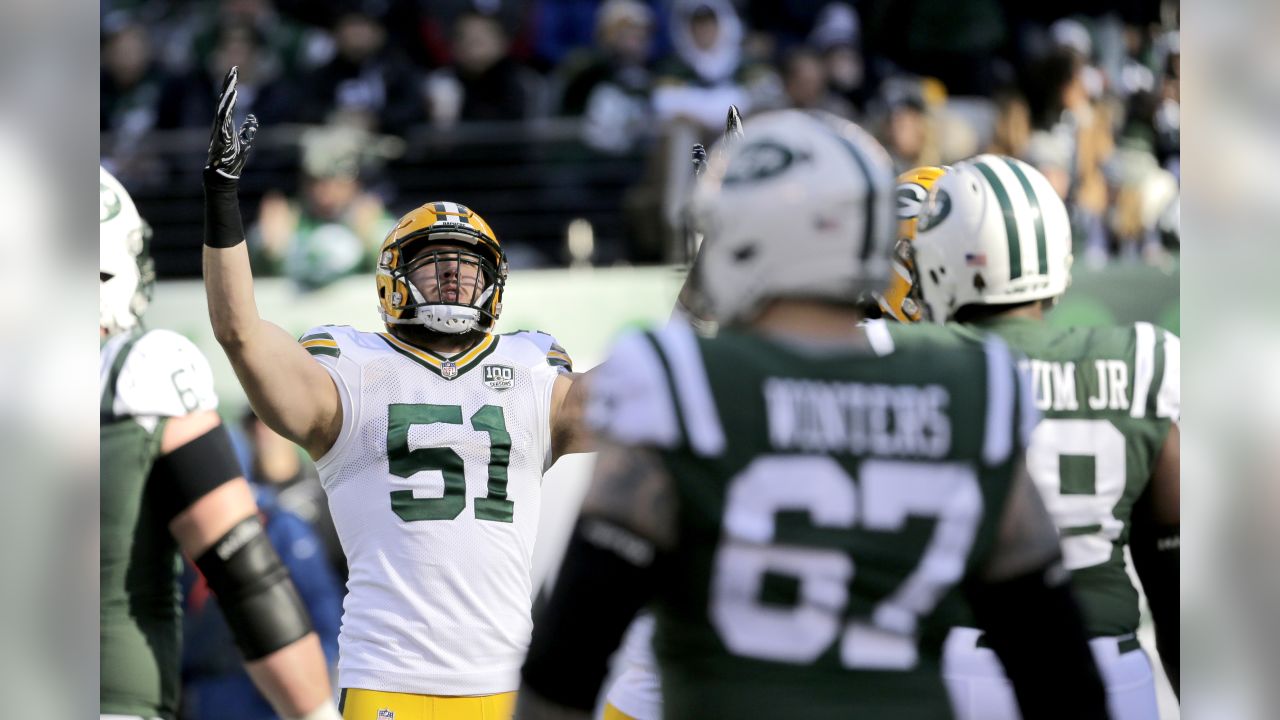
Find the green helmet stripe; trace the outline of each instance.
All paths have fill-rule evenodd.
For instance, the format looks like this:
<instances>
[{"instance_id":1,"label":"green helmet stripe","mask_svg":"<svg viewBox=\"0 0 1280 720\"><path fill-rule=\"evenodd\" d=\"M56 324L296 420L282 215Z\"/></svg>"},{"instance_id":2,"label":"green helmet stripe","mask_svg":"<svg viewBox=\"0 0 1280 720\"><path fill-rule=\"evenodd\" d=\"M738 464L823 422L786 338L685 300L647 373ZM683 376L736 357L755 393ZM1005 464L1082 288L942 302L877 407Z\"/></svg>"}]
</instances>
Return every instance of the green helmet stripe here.
<instances>
[{"instance_id":1,"label":"green helmet stripe","mask_svg":"<svg viewBox=\"0 0 1280 720\"><path fill-rule=\"evenodd\" d=\"M138 340L145 334L139 326L136 326L129 331L130 336L119 349L112 362L108 375L108 379L103 390L100 400L100 418L113 418L117 383L127 357Z\"/></svg>"},{"instance_id":2,"label":"green helmet stripe","mask_svg":"<svg viewBox=\"0 0 1280 720\"><path fill-rule=\"evenodd\" d=\"M876 190L875 177L866 159L853 142L834 129L828 128L830 132L851 155L859 169L864 179L866 190L864 213L864 232L858 257L863 261L867 261L871 256L875 245L876 215Z\"/></svg>"},{"instance_id":3,"label":"green helmet stripe","mask_svg":"<svg viewBox=\"0 0 1280 720\"><path fill-rule=\"evenodd\" d=\"M1010 279L1016 279L1022 276L1020 241L1016 219L1010 198L1001 181L992 169L982 162L978 162L973 165L985 177L995 193L1003 214L1008 243L1010 271Z\"/></svg>"},{"instance_id":4,"label":"green helmet stripe","mask_svg":"<svg viewBox=\"0 0 1280 720\"><path fill-rule=\"evenodd\" d=\"M1027 197L1033 214L1037 245L1039 274L1048 275L1048 263L1043 213L1036 193L1024 172L1017 163L1006 158L1002 158L1017 178Z\"/></svg>"}]
</instances>

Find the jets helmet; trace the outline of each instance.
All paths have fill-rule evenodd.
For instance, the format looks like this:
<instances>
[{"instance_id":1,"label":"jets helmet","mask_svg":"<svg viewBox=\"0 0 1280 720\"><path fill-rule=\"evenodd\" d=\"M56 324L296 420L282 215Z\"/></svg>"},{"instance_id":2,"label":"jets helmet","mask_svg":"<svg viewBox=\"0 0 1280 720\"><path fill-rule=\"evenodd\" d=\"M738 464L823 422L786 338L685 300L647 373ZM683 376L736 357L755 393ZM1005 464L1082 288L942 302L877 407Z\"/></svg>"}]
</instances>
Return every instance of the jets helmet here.
<instances>
[{"instance_id":1,"label":"jets helmet","mask_svg":"<svg viewBox=\"0 0 1280 720\"><path fill-rule=\"evenodd\" d=\"M934 183L919 217L912 249L920 292L930 319L941 324L952 318L958 310L970 305L986 306L1018 304L1035 300L1056 298L1068 289L1073 256L1071 230L1066 207L1046 178L1032 166L1014 158L985 154L955 165Z\"/></svg>"},{"instance_id":2,"label":"jets helmet","mask_svg":"<svg viewBox=\"0 0 1280 720\"><path fill-rule=\"evenodd\" d=\"M889 249L893 239L893 172L889 156L873 138L857 126L828 113L780 110L753 117L750 134L722 152L713 152L714 161L696 188L692 205L693 220L704 235L701 288L716 320L725 325L750 322L772 298L803 298L855 305L860 294L883 289L889 270Z\"/></svg>"},{"instance_id":3,"label":"jets helmet","mask_svg":"<svg viewBox=\"0 0 1280 720\"><path fill-rule=\"evenodd\" d=\"M149 253L150 228L140 215L131 197L117 179L100 166L100 327L110 335L129 330L137 326L148 305L155 280L154 265Z\"/></svg>"},{"instance_id":4,"label":"jets helmet","mask_svg":"<svg viewBox=\"0 0 1280 720\"><path fill-rule=\"evenodd\" d=\"M477 329L491 331L501 311L501 298L507 275L506 257L493 230L478 214L465 206L451 202L428 202L404 215L386 237L381 248L375 277L381 316L389 329L396 325L418 325L440 333L461 334ZM445 287L447 283L472 283L469 302L449 302L439 295L431 299L409 279L416 269L434 263L436 288ZM461 271L464 265L474 266L474 275Z\"/></svg>"},{"instance_id":5,"label":"jets helmet","mask_svg":"<svg viewBox=\"0 0 1280 720\"><path fill-rule=\"evenodd\" d=\"M892 271L886 289L877 298L883 314L903 323L918 322L922 316L911 246L915 236L917 219L926 200L931 187L949 168L945 166L922 166L904 172L897 178L896 203L898 223L898 237L894 247L892 262Z\"/></svg>"}]
</instances>

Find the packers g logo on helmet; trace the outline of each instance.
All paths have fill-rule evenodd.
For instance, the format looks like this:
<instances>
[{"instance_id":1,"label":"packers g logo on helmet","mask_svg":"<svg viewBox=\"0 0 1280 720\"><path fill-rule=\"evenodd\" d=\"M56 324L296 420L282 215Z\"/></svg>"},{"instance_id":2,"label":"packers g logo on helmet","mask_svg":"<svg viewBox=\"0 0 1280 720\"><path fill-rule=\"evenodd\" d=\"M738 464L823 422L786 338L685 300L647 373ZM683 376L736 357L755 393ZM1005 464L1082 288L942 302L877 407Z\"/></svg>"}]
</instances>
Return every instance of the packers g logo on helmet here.
<instances>
[{"instance_id":1,"label":"packers g logo on helmet","mask_svg":"<svg viewBox=\"0 0 1280 720\"><path fill-rule=\"evenodd\" d=\"M501 311L501 300L508 270L505 255L495 234L486 221L466 206L454 202L437 201L426 203L403 216L383 241L375 276L380 312L389 329L394 325L420 325L437 332L460 334L476 329L491 331ZM429 302L408 278L415 269L434 262L438 267L442 261L474 265L477 269L476 287L469 303L436 300ZM467 249L443 247L435 250L424 247L448 242Z\"/></svg>"},{"instance_id":2,"label":"packers g logo on helmet","mask_svg":"<svg viewBox=\"0 0 1280 720\"><path fill-rule=\"evenodd\" d=\"M888 286L877 298L882 312L900 322L913 323L921 320L922 314L910 244L914 239L918 228L916 223L935 224L940 222L950 210L949 198L944 201L945 209L938 209L938 199L930 205L932 209L928 217L921 217L930 191L937 180L950 169L945 166L922 166L904 172L897 178L896 205L899 224L897 241L893 253L892 272Z\"/></svg>"}]
</instances>

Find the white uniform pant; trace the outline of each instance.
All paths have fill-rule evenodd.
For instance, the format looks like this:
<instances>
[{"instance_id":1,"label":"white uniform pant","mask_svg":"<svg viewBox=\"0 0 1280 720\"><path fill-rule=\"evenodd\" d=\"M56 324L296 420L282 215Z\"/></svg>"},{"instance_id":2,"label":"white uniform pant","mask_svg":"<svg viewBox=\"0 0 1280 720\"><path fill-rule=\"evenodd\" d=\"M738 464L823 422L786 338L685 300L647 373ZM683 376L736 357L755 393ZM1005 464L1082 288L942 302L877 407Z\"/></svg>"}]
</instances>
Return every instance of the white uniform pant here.
<instances>
[{"instance_id":1,"label":"white uniform pant","mask_svg":"<svg viewBox=\"0 0 1280 720\"><path fill-rule=\"evenodd\" d=\"M620 653L615 661L622 670L609 687L606 695L608 704L635 720L661 720L662 699L659 674L651 646L655 620L651 614L642 613L634 619L624 638Z\"/></svg>"},{"instance_id":2,"label":"white uniform pant","mask_svg":"<svg viewBox=\"0 0 1280 720\"><path fill-rule=\"evenodd\" d=\"M944 647L943 674L951 697L957 720L1020 720L1020 715L1012 686L1005 676L1002 665L993 650L976 644L982 631L970 628L954 628L949 634ZM1139 647L1120 653L1121 638L1100 637L1090 640L1090 647L1106 688L1109 709L1113 720L1159 720L1153 669L1146 652ZM1134 641L1127 639L1125 645Z\"/></svg>"}]
</instances>

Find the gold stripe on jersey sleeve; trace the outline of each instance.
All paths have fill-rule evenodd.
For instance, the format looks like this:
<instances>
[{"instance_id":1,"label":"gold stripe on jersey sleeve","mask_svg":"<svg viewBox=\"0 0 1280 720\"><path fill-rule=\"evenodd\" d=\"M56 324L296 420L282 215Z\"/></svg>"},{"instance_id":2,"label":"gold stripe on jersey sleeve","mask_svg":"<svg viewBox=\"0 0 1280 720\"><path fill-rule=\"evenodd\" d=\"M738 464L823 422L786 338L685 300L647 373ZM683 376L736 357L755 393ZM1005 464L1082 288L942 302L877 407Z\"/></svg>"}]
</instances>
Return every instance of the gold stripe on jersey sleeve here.
<instances>
[{"instance_id":1,"label":"gold stripe on jersey sleeve","mask_svg":"<svg viewBox=\"0 0 1280 720\"><path fill-rule=\"evenodd\" d=\"M307 340L301 343L302 347L306 348L317 347L322 347L337 348L338 346L335 340L317 339Z\"/></svg>"},{"instance_id":2,"label":"gold stripe on jersey sleeve","mask_svg":"<svg viewBox=\"0 0 1280 720\"><path fill-rule=\"evenodd\" d=\"M298 342L311 356L326 356L336 358L340 357L341 349L333 337L326 333L318 332L301 337Z\"/></svg>"}]
</instances>

